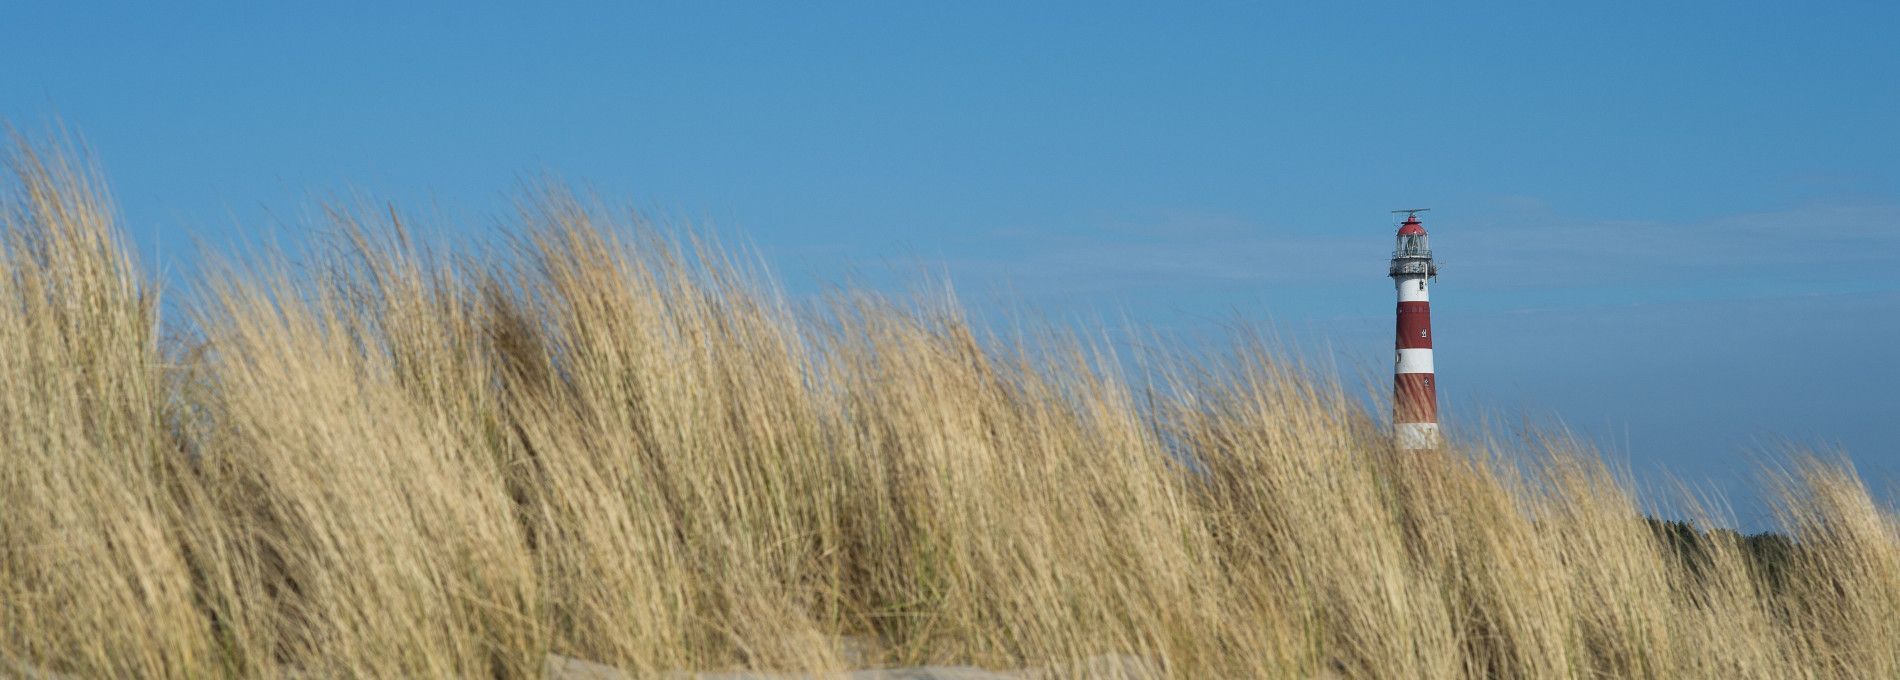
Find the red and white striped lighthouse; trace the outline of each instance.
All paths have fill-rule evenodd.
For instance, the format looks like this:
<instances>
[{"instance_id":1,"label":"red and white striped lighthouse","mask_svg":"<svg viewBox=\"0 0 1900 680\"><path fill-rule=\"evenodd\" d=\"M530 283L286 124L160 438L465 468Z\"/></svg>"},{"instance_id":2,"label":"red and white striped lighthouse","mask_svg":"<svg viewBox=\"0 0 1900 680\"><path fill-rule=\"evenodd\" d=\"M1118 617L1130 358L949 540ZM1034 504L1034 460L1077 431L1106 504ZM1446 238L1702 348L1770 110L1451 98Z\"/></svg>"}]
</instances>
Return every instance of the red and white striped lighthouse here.
<instances>
[{"instance_id":1,"label":"red and white striped lighthouse","mask_svg":"<svg viewBox=\"0 0 1900 680\"><path fill-rule=\"evenodd\" d=\"M1388 274L1394 280L1397 294L1396 347L1394 398L1394 437L1397 448L1404 450L1425 450L1437 448L1439 443L1429 300L1429 284L1436 274L1426 231L1416 215L1429 209L1407 209L1392 212L1407 214L1399 228Z\"/></svg>"}]
</instances>

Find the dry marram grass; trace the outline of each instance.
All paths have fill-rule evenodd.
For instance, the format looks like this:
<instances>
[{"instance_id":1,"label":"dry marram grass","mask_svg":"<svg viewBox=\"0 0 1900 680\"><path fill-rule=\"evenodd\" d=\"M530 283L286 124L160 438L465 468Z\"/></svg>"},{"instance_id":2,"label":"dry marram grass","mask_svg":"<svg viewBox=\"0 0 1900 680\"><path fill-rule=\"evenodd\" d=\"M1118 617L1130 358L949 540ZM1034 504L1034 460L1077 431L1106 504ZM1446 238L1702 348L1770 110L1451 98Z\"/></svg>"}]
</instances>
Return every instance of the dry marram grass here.
<instances>
[{"instance_id":1,"label":"dry marram grass","mask_svg":"<svg viewBox=\"0 0 1900 680\"><path fill-rule=\"evenodd\" d=\"M642 677L681 669L837 671L855 666L931 663L1050 667L1105 654L1138 656L1173 677L1900 677L1900 544L1895 521L1844 467L1806 462L1780 481L1792 539L1770 560L1732 533L1706 533L1685 544L1655 530L1617 476L1568 443L1470 447L1434 456L1398 456L1349 390L1244 337L1219 359L1146 358L1139 382L1099 345L1054 333L1013 345L978 333L948 301L908 305L849 290L798 309L716 246L663 238L556 189L523 199L509 244L480 257L440 258L415 245L393 212L333 210L335 246L297 275L271 257L219 269L190 291L188 322L162 335L152 288L125 254L101 180L72 154L15 138L5 187L0 284L0 671L29 669L100 677L537 675L547 653L607 662Z\"/></svg>"}]
</instances>

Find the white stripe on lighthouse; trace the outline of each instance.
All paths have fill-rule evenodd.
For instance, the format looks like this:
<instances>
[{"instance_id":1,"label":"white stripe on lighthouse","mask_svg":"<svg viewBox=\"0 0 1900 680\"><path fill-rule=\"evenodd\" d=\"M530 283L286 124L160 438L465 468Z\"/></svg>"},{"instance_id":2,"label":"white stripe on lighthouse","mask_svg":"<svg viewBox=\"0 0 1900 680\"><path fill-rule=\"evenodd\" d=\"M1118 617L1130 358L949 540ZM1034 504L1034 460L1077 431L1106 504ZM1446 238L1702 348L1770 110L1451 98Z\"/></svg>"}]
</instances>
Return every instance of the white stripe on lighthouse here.
<instances>
[{"instance_id":1,"label":"white stripe on lighthouse","mask_svg":"<svg viewBox=\"0 0 1900 680\"><path fill-rule=\"evenodd\" d=\"M1425 276L1411 276L1395 279L1399 302L1429 302L1429 291Z\"/></svg>"},{"instance_id":2,"label":"white stripe on lighthouse","mask_svg":"<svg viewBox=\"0 0 1900 680\"><path fill-rule=\"evenodd\" d=\"M1396 423L1395 428L1395 437L1398 448L1402 450L1433 449L1438 446L1439 438L1439 431L1437 423Z\"/></svg>"},{"instance_id":3,"label":"white stripe on lighthouse","mask_svg":"<svg viewBox=\"0 0 1900 680\"><path fill-rule=\"evenodd\" d=\"M1434 373L1433 361L1431 348L1419 348L1417 349L1397 349L1396 374Z\"/></svg>"}]
</instances>

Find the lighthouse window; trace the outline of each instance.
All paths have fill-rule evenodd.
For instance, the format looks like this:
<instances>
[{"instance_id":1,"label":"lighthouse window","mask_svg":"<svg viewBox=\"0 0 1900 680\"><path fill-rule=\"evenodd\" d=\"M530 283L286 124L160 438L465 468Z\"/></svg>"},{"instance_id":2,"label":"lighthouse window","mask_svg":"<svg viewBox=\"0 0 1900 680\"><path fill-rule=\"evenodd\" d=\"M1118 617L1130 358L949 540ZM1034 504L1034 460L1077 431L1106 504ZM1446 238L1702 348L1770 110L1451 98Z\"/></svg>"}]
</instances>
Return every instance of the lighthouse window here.
<instances>
[{"instance_id":1,"label":"lighthouse window","mask_svg":"<svg viewBox=\"0 0 1900 680\"><path fill-rule=\"evenodd\" d=\"M1425 280L1418 280L1418 290L1425 290Z\"/></svg>"}]
</instances>

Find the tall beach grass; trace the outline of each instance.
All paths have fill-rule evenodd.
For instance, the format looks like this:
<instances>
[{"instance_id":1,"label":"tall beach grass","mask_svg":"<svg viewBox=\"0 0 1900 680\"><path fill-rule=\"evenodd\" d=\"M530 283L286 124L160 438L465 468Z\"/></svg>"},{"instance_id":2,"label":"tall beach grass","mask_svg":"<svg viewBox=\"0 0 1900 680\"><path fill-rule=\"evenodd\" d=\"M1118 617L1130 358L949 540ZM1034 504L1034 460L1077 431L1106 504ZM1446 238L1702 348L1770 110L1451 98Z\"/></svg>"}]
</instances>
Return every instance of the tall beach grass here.
<instances>
[{"instance_id":1,"label":"tall beach grass","mask_svg":"<svg viewBox=\"0 0 1900 680\"><path fill-rule=\"evenodd\" d=\"M948 296L898 301L855 289L795 302L725 249L621 215L556 187L523 193L506 236L485 248L431 253L395 209L330 209L327 242L296 260L266 252L218 266L174 295L186 318L159 319L155 285L131 259L100 175L67 147L13 138L0 196L0 676L43 671L90 677L522 677L540 674L549 653L606 663L639 678L680 670L840 671L856 667L937 663L1105 672L1072 663L1104 655L1130 655L1170 677L1900 678L1900 528L1847 467L1803 457L1773 482L1790 538L1771 554L1732 532L1659 532L1621 478L1573 441L1460 442L1435 455L1398 454L1353 390L1245 335L1209 359L1159 352L1131 362L1086 337L1051 331L1005 342L968 322Z\"/></svg>"}]
</instances>

